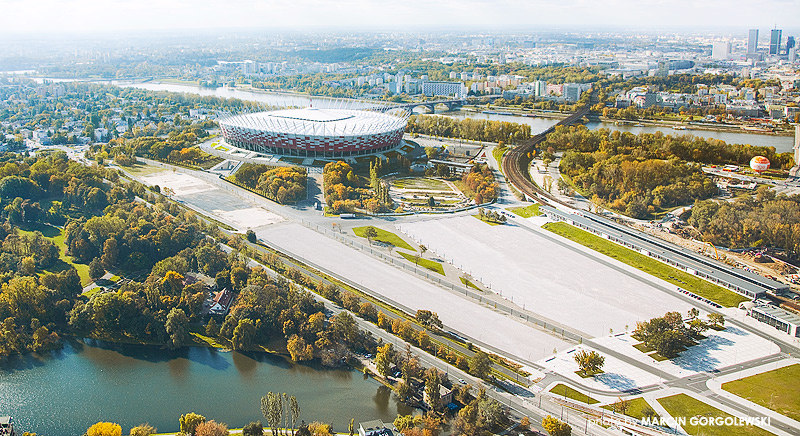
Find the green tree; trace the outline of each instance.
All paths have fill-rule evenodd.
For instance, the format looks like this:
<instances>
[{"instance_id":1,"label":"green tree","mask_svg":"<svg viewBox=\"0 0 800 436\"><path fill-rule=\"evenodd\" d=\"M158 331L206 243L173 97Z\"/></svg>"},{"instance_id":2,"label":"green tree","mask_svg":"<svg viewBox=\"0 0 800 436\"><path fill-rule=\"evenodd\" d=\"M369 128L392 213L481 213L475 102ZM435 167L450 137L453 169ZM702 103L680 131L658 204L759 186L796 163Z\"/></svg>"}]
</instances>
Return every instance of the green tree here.
<instances>
[{"instance_id":1,"label":"green tree","mask_svg":"<svg viewBox=\"0 0 800 436\"><path fill-rule=\"evenodd\" d=\"M277 434L280 425L283 412L282 398L280 393L267 392L269 393L261 398L261 410L263 415L267 421L273 435Z\"/></svg>"},{"instance_id":2,"label":"green tree","mask_svg":"<svg viewBox=\"0 0 800 436\"><path fill-rule=\"evenodd\" d=\"M483 379L487 378L490 372L491 366L491 361L487 353L479 349L474 355L469 358L468 367L469 365L469 371L471 374Z\"/></svg>"},{"instance_id":3,"label":"green tree","mask_svg":"<svg viewBox=\"0 0 800 436\"><path fill-rule=\"evenodd\" d=\"M216 337L219 335L220 329L217 323L213 317L211 318L210 318L205 328L205 332L207 336Z\"/></svg>"},{"instance_id":4,"label":"green tree","mask_svg":"<svg viewBox=\"0 0 800 436\"><path fill-rule=\"evenodd\" d=\"M367 238L371 245L373 239L377 238L378 237L378 233L376 229L372 226L368 226L365 230L363 235Z\"/></svg>"},{"instance_id":5,"label":"green tree","mask_svg":"<svg viewBox=\"0 0 800 436\"><path fill-rule=\"evenodd\" d=\"M548 414L542 421L542 425L545 430L552 436L571 436L571 426L555 418Z\"/></svg>"},{"instance_id":6,"label":"green tree","mask_svg":"<svg viewBox=\"0 0 800 436\"><path fill-rule=\"evenodd\" d=\"M714 328L721 328L724 326L725 320L724 315L720 313L710 313L708 314L708 318L710 325Z\"/></svg>"},{"instance_id":7,"label":"green tree","mask_svg":"<svg viewBox=\"0 0 800 436\"><path fill-rule=\"evenodd\" d=\"M198 425L206 421L206 418L202 415L193 412L189 412L188 414L182 415L179 420L180 428L180 432L190 436L194 434L196 429Z\"/></svg>"},{"instance_id":8,"label":"green tree","mask_svg":"<svg viewBox=\"0 0 800 436\"><path fill-rule=\"evenodd\" d=\"M255 232L252 230L248 229L246 233L246 237L249 242L254 243L258 240L257 239Z\"/></svg>"},{"instance_id":9,"label":"green tree","mask_svg":"<svg viewBox=\"0 0 800 436\"><path fill-rule=\"evenodd\" d=\"M243 350L252 348L255 338L256 330L252 320L248 318L245 318L240 320L233 332L232 341L234 351L235 350Z\"/></svg>"},{"instance_id":10,"label":"green tree","mask_svg":"<svg viewBox=\"0 0 800 436\"><path fill-rule=\"evenodd\" d=\"M89 264L89 274L91 279L96 281L102 277L106 272L101 261L101 259L96 257Z\"/></svg>"},{"instance_id":11,"label":"green tree","mask_svg":"<svg viewBox=\"0 0 800 436\"><path fill-rule=\"evenodd\" d=\"M262 424L259 420L255 422L251 422L244 426L242 430L242 436L263 436L264 433Z\"/></svg>"},{"instance_id":12,"label":"green tree","mask_svg":"<svg viewBox=\"0 0 800 436\"><path fill-rule=\"evenodd\" d=\"M166 331L169 336L168 345L171 350L182 346L188 343L190 335L188 329L189 320L183 310L178 308L174 308L168 313L165 325Z\"/></svg>"}]
</instances>

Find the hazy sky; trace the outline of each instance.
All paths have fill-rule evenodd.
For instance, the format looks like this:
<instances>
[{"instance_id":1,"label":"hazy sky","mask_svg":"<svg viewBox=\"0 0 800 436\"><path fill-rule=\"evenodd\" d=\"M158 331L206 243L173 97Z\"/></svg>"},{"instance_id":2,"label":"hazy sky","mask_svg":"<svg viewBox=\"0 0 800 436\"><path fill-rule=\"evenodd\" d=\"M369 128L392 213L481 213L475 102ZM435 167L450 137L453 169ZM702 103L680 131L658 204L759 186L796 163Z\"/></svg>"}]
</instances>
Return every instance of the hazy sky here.
<instances>
[{"instance_id":1,"label":"hazy sky","mask_svg":"<svg viewBox=\"0 0 800 436\"><path fill-rule=\"evenodd\" d=\"M310 30L321 28L364 29L442 28L500 28L507 26L517 29L540 26L571 28L619 26L629 28L690 28L695 31L758 27L766 30L776 25L780 28L796 27L800 13L800 0L390 0L89 0L0 0L0 32L84 32L147 29L181 29L242 27L287 28Z\"/></svg>"}]
</instances>

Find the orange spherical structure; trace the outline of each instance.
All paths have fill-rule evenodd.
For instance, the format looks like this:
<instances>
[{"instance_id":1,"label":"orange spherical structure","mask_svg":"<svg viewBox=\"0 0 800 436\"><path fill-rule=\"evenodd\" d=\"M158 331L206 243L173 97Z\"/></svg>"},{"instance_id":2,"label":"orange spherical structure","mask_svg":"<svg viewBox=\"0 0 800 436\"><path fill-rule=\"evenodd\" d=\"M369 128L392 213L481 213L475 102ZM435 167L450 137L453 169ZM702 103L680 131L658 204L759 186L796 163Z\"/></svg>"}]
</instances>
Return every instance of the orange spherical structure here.
<instances>
[{"instance_id":1,"label":"orange spherical structure","mask_svg":"<svg viewBox=\"0 0 800 436\"><path fill-rule=\"evenodd\" d=\"M750 168L756 172L761 173L769 169L770 165L770 161L766 157L762 156L756 156L751 159L750 164Z\"/></svg>"}]
</instances>

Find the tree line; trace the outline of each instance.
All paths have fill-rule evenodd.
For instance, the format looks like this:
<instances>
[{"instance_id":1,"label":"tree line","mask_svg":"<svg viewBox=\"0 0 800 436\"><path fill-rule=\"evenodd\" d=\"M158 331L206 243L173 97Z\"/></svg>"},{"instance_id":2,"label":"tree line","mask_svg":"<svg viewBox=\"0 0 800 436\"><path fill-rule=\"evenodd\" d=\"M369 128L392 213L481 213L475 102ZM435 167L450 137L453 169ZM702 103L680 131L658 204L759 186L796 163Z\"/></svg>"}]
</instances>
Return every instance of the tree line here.
<instances>
[{"instance_id":1,"label":"tree line","mask_svg":"<svg viewBox=\"0 0 800 436\"><path fill-rule=\"evenodd\" d=\"M408 121L406 131L410 133L416 133L434 136L440 136L486 142L491 142L513 144L531 137L531 127L526 124L489 120L482 120L467 118L460 120L448 117L423 115L411 115Z\"/></svg>"}]
</instances>

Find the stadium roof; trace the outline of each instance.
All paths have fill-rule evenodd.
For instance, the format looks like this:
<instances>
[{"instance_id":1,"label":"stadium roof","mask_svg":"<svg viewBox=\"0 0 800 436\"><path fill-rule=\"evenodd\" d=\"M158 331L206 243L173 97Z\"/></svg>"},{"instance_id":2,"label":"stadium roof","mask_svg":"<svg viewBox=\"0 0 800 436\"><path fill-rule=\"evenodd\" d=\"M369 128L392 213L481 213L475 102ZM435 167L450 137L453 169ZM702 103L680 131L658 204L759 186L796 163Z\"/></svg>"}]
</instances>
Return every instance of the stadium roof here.
<instances>
[{"instance_id":1,"label":"stadium roof","mask_svg":"<svg viewBox=\"0 0 800 436\"><path fill-rule=\"evenodd\" d=\"M323 109L307 107L307 108L261 112L231 116L219 122L236 127L263 131L278 132L296 135L309 136L348 136L373 134L405 128L406 122L406 117L393 115L383 112L343 109Z\"/></svg>"}]
</instances>

